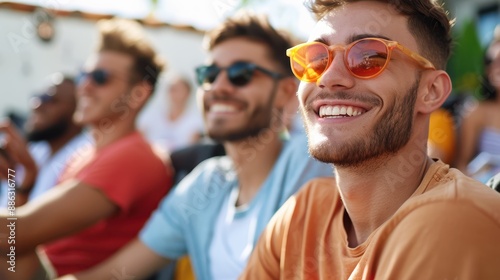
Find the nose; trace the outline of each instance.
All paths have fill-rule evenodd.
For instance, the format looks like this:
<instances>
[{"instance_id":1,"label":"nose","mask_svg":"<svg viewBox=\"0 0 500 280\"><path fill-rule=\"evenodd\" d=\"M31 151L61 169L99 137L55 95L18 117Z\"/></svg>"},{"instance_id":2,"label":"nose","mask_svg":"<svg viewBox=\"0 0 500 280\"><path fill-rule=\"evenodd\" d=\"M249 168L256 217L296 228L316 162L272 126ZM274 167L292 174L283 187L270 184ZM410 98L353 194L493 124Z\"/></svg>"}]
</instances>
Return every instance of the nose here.
<instances>
[{"instance_id":1,"label":"nose","mask_svg":"<svg viewBox=\"0 0 500 280\"><path fill-rule=\"evenodd\" d=\"M89 77L86 75L82 75L77 82L77 94L80 95L88 94L88 93L93 87L93 83Z\"/></svg>"},{"instance_id":2,"label":"nose","mask_svg":"<svg viewBox=\"0 0 500 280\"><path fill-rule=\"evenodd\" d=\"M350 88L354 86L354 77L350 73L344 61L345 51L343 47L338 46L330 49L330 55L333 56L332 60L325 71L321 76L316 82L317 86L323 89L328 88Z\"/></svg>"}]
</instances>

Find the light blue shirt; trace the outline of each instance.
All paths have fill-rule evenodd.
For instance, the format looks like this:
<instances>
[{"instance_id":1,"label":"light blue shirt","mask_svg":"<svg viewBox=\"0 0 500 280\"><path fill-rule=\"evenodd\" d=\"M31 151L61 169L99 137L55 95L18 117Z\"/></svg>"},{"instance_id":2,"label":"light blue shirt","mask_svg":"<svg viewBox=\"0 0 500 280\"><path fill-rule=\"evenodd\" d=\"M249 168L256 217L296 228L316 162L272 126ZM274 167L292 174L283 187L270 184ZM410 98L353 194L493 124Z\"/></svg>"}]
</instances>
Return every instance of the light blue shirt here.
<instances>
[{"instance_id":1,"label":"light blue shirt","mask_svg":"<svg viewBox=\"0 0 500 280\"><path fill-rule=\"evenodd\" d=\"M140 238L151 250L168 259L178 259L184 255L189 254L197 278L202 280L210 279L209 249L213 236L214 227L225 198L238 184L236 174L231 159L226 156L209 159L203 162L181 181L161 203L140 233ZM256 205L258 199L261 207L254 237L254 245L270 219L280 206L306 182L317 177L333 176L332 166L318 161L312 158L307 151L307 137L302 134L295 134L291 140L286 141L278 160L257 194L249 206ZM252 153L260 151L250 148L246 151L250 161Z\"/></svg>"}]
</instances>

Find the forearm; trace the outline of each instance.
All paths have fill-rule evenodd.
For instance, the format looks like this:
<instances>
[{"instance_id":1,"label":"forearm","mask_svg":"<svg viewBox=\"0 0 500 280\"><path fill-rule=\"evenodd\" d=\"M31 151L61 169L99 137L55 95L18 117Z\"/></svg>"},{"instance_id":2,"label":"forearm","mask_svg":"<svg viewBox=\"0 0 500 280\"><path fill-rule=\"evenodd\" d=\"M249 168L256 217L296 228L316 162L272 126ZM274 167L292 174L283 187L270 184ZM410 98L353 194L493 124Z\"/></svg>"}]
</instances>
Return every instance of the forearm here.
<instances>
[{"instance_id":1,"label":"forearm","mask_svg":"<svg viewBox=\"0 0 500 280\"><path fill-rule=\"evenodd\" d=\"M168 264L170 261L158 255L150 249L143 243L140 240L136 239L119 251L106 261L86 271L80 272L74 275L68 275L57 279L60 280L74 280L115 279L144 279L151 275L161 268Z\"/></svg>"},{"instance_id":2,"label":"forearm","mask_svg":"<svg viewBox=\"0 0 500 280\"><path fill-rule=\"evenodd\" d=\"M42 279L40 278L35 278L35 275L42 274L43 270L37 255L34 251L28 254L20 255L16 255L14 250L7 255L2 254L0 257L0 279L10 280L25 279Z\"/></svg>"}]
</instances>

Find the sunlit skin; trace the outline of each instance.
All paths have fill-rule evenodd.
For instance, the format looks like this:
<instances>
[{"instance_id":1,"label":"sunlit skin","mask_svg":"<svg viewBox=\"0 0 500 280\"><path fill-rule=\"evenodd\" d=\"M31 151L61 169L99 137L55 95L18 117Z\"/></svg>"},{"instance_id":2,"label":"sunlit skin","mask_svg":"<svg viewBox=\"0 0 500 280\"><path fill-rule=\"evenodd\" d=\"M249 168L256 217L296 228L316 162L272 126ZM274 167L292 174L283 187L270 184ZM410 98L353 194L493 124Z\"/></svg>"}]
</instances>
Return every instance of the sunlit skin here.
<instances>
[{"instance_id":1,"label":"sunlit skin","mask_svg":"<svg viewBox=\"0 0 500 280\"><path fill-rule=\"evenodd\" d=\"M242 140L250 136L257 136L259 132L270 127L273 120L272 114L275 91L275 81L268 76L258 71L255 72L253 77L256 81L241 87L234 86L227 79L226 72L222 71L214 83L211 90L205 91L200 89L198 93L204 118L207 132L209 136L220 141L235 141ZM261 44L244 39L231 39L216 46L212 52L212 60L207 64L214 64L223 68L242 61L254 63L271 71L278 72L274 63L269 61L266 48ZM217 110L217 106L224 106L225 110Z\"/></svg>"},{"instance_id":2,"label":"sunlit skin","mask_svg":"<svg viewBox=\"0 0 500 280\"><path fill-rule=\"evenodd\" d=\"M259 189L273 165L281 150L282 142L279 136L283 129L283 125L281 113L297 89L293 76L276 81L270 77L258 71L254 72L251 82L244 86L235 86L230 83L227 77L226 71L222 71L217 77L210 89L199 89L197 93L198 103L202 110L206 131L210 137L223 141L226 152L237 166L240 190L237 204L244 204L251 200ZM273 72L280 72L276 63L272 61L266 45L243 38L233 38L216 45L210 52L210 59L206 64L214 64L223 68L242 61L253 63Z\"/></svg>"},{"instance_id":3,"label":"sunlit skin","mask_svg":"<svg viewBox=\"0 0 500 280\"><path fill-rule=\"evenodd\" d=\"M107 70L110 74L110 78L108 82L103 85L97 85L92 79L88 77L79 83L77 87L77 97L78 103L76 111L74 115L74 120L78 123L87 125L91 128L97 149L106 145L123 136L135 131L135 119L138 113L149 97L151 88L147 81L134 79L131 70L133 66L133 60L131 56L122 53L111 51L102 51L87 61L84 70L88 72L98 69Z\"/></svg>"},{"instance_id":4,"label":"sunlit skin","mask_svg":"<svg viewBox=\"0 0 500 280\"><path fill-rule=\"evenodd\" d=\"M74 117L76 122L98 126L101 119L108 118L112 120L126 117L129 112L126 108L125 98L127 97L126 93L130 91L130 82L131 75L128 70L132 68L133 60L129 55L114 52L100 52L86 62L84 70L88 72L97 69L102 69L111 72L111 78L109 82L104 85L96 85L89 77L79 84L77 88L78 105Z\"/></svg>"},{"instance_id":5,"label":"sunlit skin","mask_svg":"<svg viewBox=\"0 0 500 280\"><path fill-rule=\"evenodd\" d=\"M336 164L337 184L347 210L346 229L349 236L349 245L355 246L361 243L379 226L392 215L417 187L429 164L429 159L426 155L426 147L429 113L440 106L449 94L450 88L449 76L442 70L426 70L397 50L392 53L391 59L386 69L378 76L372 79L360 79L352 76L344 65L343 54L339 51L330 66L316 83L300 83L298 95L308 134L311 155ZM420 53L416 40L407 29L407 19L384 3L369 1L346 4L353 13L348 13L342 8L334 11L318 22L311 34L309 41L321 41L328 45L338 44L345 45L363 37L378 37L396 41L415 52ZM338 118L320 117L319 112L324 105L349 107L360 113L350 117ZM409 168L404 174L404 184L388 181L387 173L392 171L401 176L401 167L404 160L411 161ZM381 21L380 14L385 15ZM348 24L350 28L342 28Z\"/></svg>"}]
</instances>

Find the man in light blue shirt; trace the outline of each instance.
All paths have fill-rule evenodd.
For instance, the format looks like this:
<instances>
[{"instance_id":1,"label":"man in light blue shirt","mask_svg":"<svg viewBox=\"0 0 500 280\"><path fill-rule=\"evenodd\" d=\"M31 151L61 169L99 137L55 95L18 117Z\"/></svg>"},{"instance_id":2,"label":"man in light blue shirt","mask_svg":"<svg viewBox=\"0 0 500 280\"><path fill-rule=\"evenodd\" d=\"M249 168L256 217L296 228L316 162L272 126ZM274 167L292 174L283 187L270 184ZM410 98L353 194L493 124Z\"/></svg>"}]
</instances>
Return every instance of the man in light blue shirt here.
<instances>
[{"instance_id":1,"label":"man in light blue shirt","mask_svg":"<svg viewBox=\"0 0 500 280\"><path fill-rule=\"evenodd\" d=\"M292 45L286 36L272 28L265 18L246 14L233 17L214 30L207 34L209 57L208 63L195 69L199 86L198 99L203 113L207 135L223 144L227 155L206 160L185 177L163 201L141 232L139 239L103 264L89 271L76 275L78 279L104 279L114 275L131 276L140 279L146 277L170 261L189 254L197 279L236 279L245 266L248 258L261 232L278 208L308 180L322 176L332 176L332 168L311 158L307 150L307 141L304 133L294 134L288 139L282 138L288 116L283 115L294 102L297 83L290 70L285 51Z\"/></svg>"}]
</instances>

